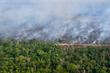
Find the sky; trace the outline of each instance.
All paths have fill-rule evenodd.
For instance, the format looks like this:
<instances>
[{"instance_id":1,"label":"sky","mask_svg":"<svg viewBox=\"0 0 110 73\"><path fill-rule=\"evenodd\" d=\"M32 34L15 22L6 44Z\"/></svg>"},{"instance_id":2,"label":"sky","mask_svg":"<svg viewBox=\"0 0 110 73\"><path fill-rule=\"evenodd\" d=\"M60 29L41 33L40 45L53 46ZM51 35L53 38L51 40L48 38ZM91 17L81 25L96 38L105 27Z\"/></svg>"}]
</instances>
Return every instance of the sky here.
<instances>
[{"instance_id":1,"label":"sky","mask_svg":"<svg viewBox=\"0 0 110 73\"><path fill-rule=\"evenodd\" d=\"M99 33L98 40L103 40L107 38L110 38L110 20L109 22L110 17L109 12L110 14L110 1L108 0L0 0L0 34L1 34L5 36L18 36L27 37L31 39L33 38L50 39L62 38L65 35L71 36L73 39L78 36L83 36L87 41L88 36L95 30L97 29L96 33L97 32L99 32L98 29L100 28L101 33ZM93 28L93 27L97 27L98 28ZM40 29L41 27L42 29L42 30Z\"/></svg>"}]
</instances>

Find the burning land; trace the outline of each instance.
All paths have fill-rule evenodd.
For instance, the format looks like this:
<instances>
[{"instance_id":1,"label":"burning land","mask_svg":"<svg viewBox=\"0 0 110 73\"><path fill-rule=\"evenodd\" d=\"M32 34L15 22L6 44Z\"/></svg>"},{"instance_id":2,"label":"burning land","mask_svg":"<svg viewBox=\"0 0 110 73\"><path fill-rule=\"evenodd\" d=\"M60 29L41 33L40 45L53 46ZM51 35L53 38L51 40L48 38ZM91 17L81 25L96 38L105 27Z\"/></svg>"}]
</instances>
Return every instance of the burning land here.
<instances>
[{"instance_id":1,"label":"burning land","mask_svg":"<svg viewBox=\"0 0 110 73\"><path fill-rule=\"evenodd\" d=\"M0 0L0 73L110 73L110 1L108 0Z\"/></svg>"}]
</instances>

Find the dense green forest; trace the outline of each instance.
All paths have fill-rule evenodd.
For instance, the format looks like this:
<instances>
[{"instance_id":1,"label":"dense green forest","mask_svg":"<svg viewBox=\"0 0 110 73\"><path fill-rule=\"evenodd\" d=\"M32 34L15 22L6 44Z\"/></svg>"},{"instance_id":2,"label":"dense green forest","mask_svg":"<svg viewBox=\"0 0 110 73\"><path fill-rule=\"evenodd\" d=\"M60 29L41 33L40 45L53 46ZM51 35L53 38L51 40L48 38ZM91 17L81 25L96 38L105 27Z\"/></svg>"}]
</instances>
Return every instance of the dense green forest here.
<instances>
[{"instance_id":1,"label":"dense green forest","mask_svg":"<svg viewBox=\"0 0 110 73\"><path fill-rule=\"evenodd\" d=\"M34 40L26 41L8 40L0 40L0 73L110 73L110 48L96 48L92 47L84 48L76 48L72 47L62 48L59 46L55 45L55 43L49 42L40 41Z\"/></svg>"}]
</instances>

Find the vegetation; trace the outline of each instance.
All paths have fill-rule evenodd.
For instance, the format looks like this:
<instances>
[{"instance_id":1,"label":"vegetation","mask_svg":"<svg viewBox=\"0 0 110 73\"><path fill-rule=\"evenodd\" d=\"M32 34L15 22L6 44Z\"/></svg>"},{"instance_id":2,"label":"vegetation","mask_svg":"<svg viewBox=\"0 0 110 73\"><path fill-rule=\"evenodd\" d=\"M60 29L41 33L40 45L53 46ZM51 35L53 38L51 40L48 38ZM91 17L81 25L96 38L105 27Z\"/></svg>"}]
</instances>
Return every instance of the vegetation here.
<instances>
[{"instance_id":1,"label":"vegetation","mask_svg":"<svg viewBox=\"0 0 110 73\"><path fill-rule=\"evenodd\" d=\"M58 46L57 47L54 43L41 41L32 40L28 41L24 41L8 40L1 40L0 43L0 73L110 73L110 48L95 48L91 47L85 48L73 48L75 47L62 48Z\"/></svg>"}]
</instances>

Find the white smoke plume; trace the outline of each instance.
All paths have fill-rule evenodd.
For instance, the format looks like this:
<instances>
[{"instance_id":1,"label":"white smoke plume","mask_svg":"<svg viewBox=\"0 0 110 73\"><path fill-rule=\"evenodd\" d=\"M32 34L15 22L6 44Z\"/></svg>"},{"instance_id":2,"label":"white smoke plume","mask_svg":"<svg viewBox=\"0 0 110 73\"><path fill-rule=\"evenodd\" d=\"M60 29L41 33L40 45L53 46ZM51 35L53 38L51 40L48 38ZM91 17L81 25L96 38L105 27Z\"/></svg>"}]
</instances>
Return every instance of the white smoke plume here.
<instances>
[{"instance_id":1,"label":"white smoke plume","mask_svg":"<svg viewBox=\"0 0 110 73\"><path fill-rule=\"evenodd\" d=\"M77 42L84 43L94 43L98 41L99 42L105 42L105 44L107 39L107 43L110 43L110 13L110 1L108 0L0 0L0 36L3 37L11 37L19 39L22 38L33 39L33 38L45 40L53 40L58 39L72 41L73 43Z\"/></svg>"}]
</instances>

